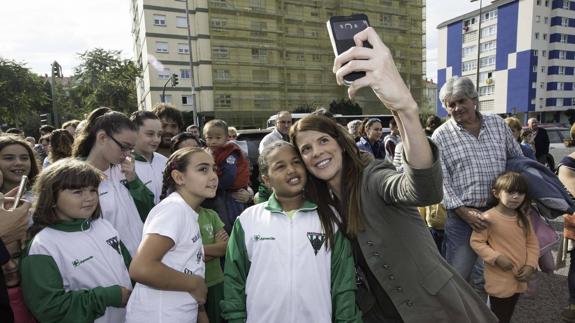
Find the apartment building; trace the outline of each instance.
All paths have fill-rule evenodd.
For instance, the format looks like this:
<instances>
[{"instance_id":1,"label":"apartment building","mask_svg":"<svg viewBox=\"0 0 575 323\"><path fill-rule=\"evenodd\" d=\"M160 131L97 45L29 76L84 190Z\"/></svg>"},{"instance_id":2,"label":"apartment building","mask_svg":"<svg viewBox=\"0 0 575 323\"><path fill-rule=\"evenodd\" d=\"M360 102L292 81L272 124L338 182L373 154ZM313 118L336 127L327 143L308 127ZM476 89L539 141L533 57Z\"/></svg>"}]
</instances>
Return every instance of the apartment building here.
<instances>
[{"instance_id":1,"label":"apartment building","mask_svg":"<svg viewBox=\"0 0 575 323\"><path fill-rule=\"evenodd\" d=\"M568 119L563 111L575 108L575 93L573 89L575 61L575 1L561 0L497 0L490 3L479 10L454 18L439 25L438 63L438 90L451 76L468 76L475 82L479 81L479 108L482 112L502 114L504 113L517 114L526 118L530 116L539 116L542 122L564 122ZM439 109L444 115L446 110ZM438 107L443 105L438 100Z\"/></svg>"},{"instance_id":2,"label":"apartment building","mask_svg":"<svg viewBox=\"0 0 575 323\"><path fill-rule=\"evenodd\" d=\"M220 118L237 127L262 127L269 116L280 110L292 110L302 105L327 106L332 100L347 96L346 89L338 86L332 72L333 54L325 23L330 16L365 12L370 21L393 52L397 65L418 102L422 103L425 68L424 0L399 1L395 0L328 0L324 1L278 0L188 0L190 28L190 45L187 37L186 0L132 0L133 33L135 59L144 71L142 78L138 80L138 96L141 109L149 109L162 100L162 92L166 83L164 101L172 103L183 111L192 111L191 76L194 80L196 108L203 119ZM382 107L370 90L362 91L357 99L366 114L382 113ZM179 78L179 84L172 88L170 78L175 73ZM190 68L190 50L193 72Z\"/></svg>"}]
</instances>

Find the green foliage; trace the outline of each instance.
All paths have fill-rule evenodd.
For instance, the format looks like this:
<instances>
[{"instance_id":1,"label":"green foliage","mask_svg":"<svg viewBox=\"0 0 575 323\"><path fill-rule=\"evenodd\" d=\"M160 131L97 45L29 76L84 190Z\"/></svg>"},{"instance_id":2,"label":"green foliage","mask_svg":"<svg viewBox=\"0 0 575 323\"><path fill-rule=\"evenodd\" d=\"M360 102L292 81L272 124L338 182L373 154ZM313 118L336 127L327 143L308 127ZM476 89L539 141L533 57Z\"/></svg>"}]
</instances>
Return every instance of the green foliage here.
<instances>
[{"instance_id":1,"label":"green foliage","mask_svg":"<svg viewBox=\"0 0 575 323\"><path fill-rule=\"evenodd\" d=\"M49 107L49 92L45 92L45 87L43 79L37 75L32 73L23 63L20 63L0 57L0 114L2 123L6 123L10 126L22 127L25 120L30 120L29 116L37 113L35 112Z\"/></svg>"},{"instance_id":2,"label":"green foliage","mask_svg":"<svg viewBox=\"0 0 575 323\"><path fill-rule=\"evenodd\" d=\"M332 114L353 115L362 115L363 111L360 105L348 99L341 99L337 101L333 100L329 106L329 110Z\"/></svg>"},{"instance_id":3,"label":"green foliage","mask_svg":"<svg viewBox=\"0 0 575 323\"><path fill-rule=\"evenodd\" d=\"M68 94L71 102L71 108L81 113L86 113L100 106L107 106L119 111L127 113L137 110L136 78L141 75L141 71L133 61L126 59L121 59L120 54L122 52L115 50L106 50L97 48L90 51L87 51L79 55L81 61L80 65L76 67L70 90Z\"/></svg>"}]
</instances>

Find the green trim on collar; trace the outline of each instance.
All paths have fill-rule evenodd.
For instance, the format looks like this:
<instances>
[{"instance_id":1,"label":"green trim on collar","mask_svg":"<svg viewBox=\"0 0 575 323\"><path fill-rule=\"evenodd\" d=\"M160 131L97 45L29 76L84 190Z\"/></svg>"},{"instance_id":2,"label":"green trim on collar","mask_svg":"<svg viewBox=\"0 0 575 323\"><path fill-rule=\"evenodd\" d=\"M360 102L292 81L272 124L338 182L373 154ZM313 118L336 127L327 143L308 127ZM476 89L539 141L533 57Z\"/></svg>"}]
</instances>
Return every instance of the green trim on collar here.
<instances>
[{"instance_id":1,"label":"green trim on collar","mask_svg":"<svg viewBox=\"0 0 575 323\"><path fill-rule=\"evenodd\" d=\"M282 213L284 212L282 207L278 200L276 199L275 194L276 193L272 193L269 198L265 207L265 209L271 211L271 212ZM299 208L299 211L303 211L306 212L310 211L314 211L317 209L317 205L311 201L305 200L301 208Z\"/></svg>"},{"instance_id":2,"label":"green trim on collar","mask_svg":"<svg viewBox=\"0 0 575 323\"><path fill-rule=\"evenodd\" d=\"M63 221L50 225L49 227L60 231L69 232L77 232L86 230L90 228L91 222L89 219L76 219L68 221Z\"/></svg>"},{"instance_id":3,"label":"green trim on collar","mask_svg":"<svg viewBox=\"0 0 575 323\"><path fill-rule=\"evenodd\" d=\"M147 162L151 162L151 160L149 161L142 155L141 155L134 151L132 151L132 154L134 158L136 161ZM152 160L153 158L153 153L152 155Z\"/></svg>"}]
</instances>

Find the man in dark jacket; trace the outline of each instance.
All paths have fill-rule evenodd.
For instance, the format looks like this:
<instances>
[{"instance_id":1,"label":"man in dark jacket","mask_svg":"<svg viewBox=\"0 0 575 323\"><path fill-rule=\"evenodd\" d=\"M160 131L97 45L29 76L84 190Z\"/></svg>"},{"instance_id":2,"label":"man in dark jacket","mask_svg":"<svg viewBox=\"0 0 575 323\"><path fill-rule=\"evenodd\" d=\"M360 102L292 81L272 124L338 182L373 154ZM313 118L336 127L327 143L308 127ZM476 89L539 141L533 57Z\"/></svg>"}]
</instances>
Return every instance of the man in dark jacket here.
<instances>
[{"instance_id":1,"label":"man in dark jacket","mask_svg":"<svg viewBox=\"0 0 575 323\"><path fill-rule=\"evenodd\" d=\"M545 129L538 127L538 120L535 118L530 118L528 121L528 126L535 134L534 139L535 151L536 159L540 162L546 164L546 157L549 153L550 140L547 133Z\"/></svg>"}]
</instances>

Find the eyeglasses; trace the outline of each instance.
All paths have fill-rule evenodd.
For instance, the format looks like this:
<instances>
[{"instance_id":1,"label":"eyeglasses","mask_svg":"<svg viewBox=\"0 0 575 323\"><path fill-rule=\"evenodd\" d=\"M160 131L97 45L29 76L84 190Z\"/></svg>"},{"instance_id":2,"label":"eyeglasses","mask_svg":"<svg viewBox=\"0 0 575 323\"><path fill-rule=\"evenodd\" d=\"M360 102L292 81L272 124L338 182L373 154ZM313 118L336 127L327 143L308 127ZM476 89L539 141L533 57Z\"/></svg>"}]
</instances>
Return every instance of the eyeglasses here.
<instances>
[{"instance_id":1,"label":"eyeglasses","mask_svg":"<svg viewBox=\"0 0 575 323\"><path fill-rule=\"evenodd\" d=\"M116 140L113 136L109 135L107 136L109 137L118 145L122 152L131 152L133 150L133 146L128 146L123 144Z\"/></svg>"}]
</instances>

